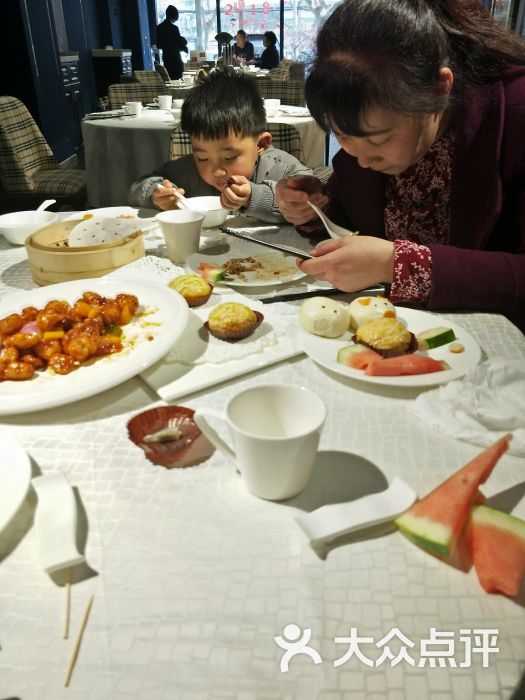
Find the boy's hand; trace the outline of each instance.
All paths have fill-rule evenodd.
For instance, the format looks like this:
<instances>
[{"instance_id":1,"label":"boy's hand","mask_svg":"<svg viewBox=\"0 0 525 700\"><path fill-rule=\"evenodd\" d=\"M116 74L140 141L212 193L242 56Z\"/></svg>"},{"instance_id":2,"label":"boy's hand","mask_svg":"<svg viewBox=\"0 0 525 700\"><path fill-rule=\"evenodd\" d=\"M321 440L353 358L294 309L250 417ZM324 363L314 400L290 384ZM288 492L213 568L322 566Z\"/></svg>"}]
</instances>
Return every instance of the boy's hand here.
<instances>
[{"instance_id":1,"label":"boy's hand","mask_svg":"<svg viewBox=\"0 0 525 700\"><path fill-rule=\"evenodd\" d=\"M176 193L184 195L185 191L184 189L175 187L169 180L164 180L157 185L151 196L153 204L158 208L162 210L170 210L179 208L178 204L179 198Z\"/></svg>"},{"instance_id":2,"label":"boy's hand","mask_svg":"<svg viewBox=\"0 0 525 700\"><path fill-rule=\"evenodd\" d=\"M220 198L222 208L232 211L248 205L251 195L251 182L244 176L237 175L230 178L227 186L222 192Z\"/></svg>"}]
</instances>

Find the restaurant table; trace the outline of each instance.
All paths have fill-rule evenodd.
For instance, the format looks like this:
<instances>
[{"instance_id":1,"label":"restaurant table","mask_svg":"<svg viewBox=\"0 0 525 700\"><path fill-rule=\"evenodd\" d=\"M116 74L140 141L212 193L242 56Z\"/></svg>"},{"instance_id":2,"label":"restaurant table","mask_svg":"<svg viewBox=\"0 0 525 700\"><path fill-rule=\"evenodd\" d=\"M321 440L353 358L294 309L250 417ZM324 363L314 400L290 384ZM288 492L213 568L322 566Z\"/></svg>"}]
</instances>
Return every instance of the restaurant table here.
<instances>
[{"instance_id":1,"label":"restaurant table","mask_svg":"<svg viewBox=\"0 0 525 700\"><path fill-rule=\"evenodd\" d=\"M93 207L121 205L127 201L128 188L138 178L151 172L168 160L171 131L177 123L170 112L163 110L143 110L141 117L132 117L128 116L90 120L86 117L82 123L85 157L88 203ZM324 164L325 134L311 117L299 117L282 114L268 119L272 123L287 123L296 127L301 137L306 164L313 168Z\"/></svg>"},{"instance_id":2,"label":"restaurant table","mask_svg":"<svg viewBox=\"0 0 525 700\"><path fill-rule=\"evenodd\" d=\"M483 592L473 570L464 574L415 547L396 531L342 538L322 558L309 545L293 518L323 503L350 500L400 476L422 496L481 451L479 447L441 435L406 411L421 389L374 386L330 373L302 354L295 358L180 399L181 406L223 409L230 398L245 388L269 382L307 386L326 402L327 415L311 485L300 496L280 503L261 500L249 493L235 469L219 451L195 468L167 470L151 464L128 438L126 426L131 417L161 402L140 376L84 400L35 413L0 416L0 434L16 439L30 454L34 475L63 471L78 494L82 541L88 566L72 578L70 639L62 639L64 592L40 567L33 521L36 501L32 488L13 522L0 536L0 697L33 700L72 698L99 700L403 700L493 700L510 697L524 671L525 617L524 604ZM477 338L486 358L525 358L525 336L503 316L484 313L442 313ZM525 518L523 496L525 459L504 455L482 491L516 505L513 513ZM24 247L11 247L0 236L0 296L33 288ZM64 675L86 603L92 594L94 600L69 689L63 687ZM300 634L308 650L288 661L274 638L293 640ZM422 656L423 642L433 638L429 646L441 659ZM288 227L282 227L286 240L294 240ZM350 639L358 640L349 659Z\"/></svg>"}]
</instances>

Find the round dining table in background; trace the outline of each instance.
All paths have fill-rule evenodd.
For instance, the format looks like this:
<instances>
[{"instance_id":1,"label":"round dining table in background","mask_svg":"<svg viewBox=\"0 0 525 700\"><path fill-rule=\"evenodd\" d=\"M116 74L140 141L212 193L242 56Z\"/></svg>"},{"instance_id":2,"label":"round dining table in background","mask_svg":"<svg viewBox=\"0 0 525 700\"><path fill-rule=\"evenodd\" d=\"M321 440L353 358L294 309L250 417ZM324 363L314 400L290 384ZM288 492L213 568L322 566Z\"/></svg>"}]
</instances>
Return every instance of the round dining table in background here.
<instances>
[{"instance_id":1,"label":"round dining table in background","mask_svg":"<svg viewBox=\"0 0 525 700\"><path fill-rule=\"evenodd\" d=\"M88 202L91 207L116 206L126 204L128 191L131 184L141 176L149 174L169 159L170 134L178 121L170 111L154 109L144 109L140 117L85 118L82 123L87 183ZM301 136L306 164L312 168L324 165L325 135L311 116L296 116L288 114L279 114L267 120L272 123L286 123L295 126Z\"/></svg>"}]
</instances>

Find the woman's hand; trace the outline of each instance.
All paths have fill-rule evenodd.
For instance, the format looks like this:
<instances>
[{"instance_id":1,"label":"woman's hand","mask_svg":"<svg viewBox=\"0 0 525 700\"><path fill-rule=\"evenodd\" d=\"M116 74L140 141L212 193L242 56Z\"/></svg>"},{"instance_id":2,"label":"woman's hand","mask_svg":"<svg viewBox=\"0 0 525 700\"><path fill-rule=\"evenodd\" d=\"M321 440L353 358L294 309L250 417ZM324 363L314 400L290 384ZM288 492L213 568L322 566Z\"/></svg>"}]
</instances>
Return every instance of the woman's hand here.
<instances>
[{"instance_id":1,"label":"woman's hand","mask_svg":"<svg viewBox=\"0 0 525 700\"><path fill-rule=\"evenodd\" d=\"M169 180L164 180L157 185L151 196L153 204L158 208L162 210L170 210L179 208L178 205L179 198L176 193L184 195L185 191L184 189L175 187Z\"/></svg>"},{"instance_id":2,"label":"woman's hand","mask_svg":"<svg viewBox=\"0 0 525 700\"><path fill-rule=\"evenodd\" d=\"M394 243L383 239L367 236L346 236L340 239L323 242L310 253L316 257L308 260L298 260L297 264L303 272L320 280L326 280L342 291L349 292L354 292L375 284L392 283L394 254Z\"/></svg>"},{"instance_id":3,"label":"woman's hand","mask_svg":"<svg viewBox=\"0 0 525 700\"><path fill-rule=\"evenodd\" d=\"M277 204L281 213L286 220L295 225L301 225L316 218L316 214L307 203L309 201L322 208L328 203L328 198L323 192L323 184L314 176L305 175L292 177L279 181L276 186L276 196Z\"/></svg>"},{"instance_id":4,"label":"woman's hand","mask_svg":"<svg viewBox=\"0 0 525 700\"><path fill-rule=\"evenodd\" d=\"M222 208L232 211L243 207L247 207L251 196L251 182L244 176L237 175L230 178L229 182L231 182L222 192L220 198Z\"/></svg>"}]
</instances>

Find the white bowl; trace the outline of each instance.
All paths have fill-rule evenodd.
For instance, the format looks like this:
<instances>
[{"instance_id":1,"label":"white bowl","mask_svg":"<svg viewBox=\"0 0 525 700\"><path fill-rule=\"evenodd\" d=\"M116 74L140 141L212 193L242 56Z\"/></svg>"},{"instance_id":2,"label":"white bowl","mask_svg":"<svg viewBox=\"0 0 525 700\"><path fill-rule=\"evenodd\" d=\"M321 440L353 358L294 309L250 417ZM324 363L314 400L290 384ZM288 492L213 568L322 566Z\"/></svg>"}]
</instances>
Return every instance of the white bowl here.
<instances>
[{"instance_id":1,"label":"white bowl","mask_svg":"<svg viewBox=\"0 0 525 700\"><path fill-rule=\"evenodd\" d=\"M219 196L202 196L200 197L195 197L187 198L188 203L193 210L203 213L205 216L202 226L204 228L208 228L220 226L225 220L229 212L221 207Z\"/></svg>"},{"instance_id":2,"label":"white bowl","mask_svg":"<svg viewBox=\"0 0 525 700\"><path fill-rule=\"evenodd\" d=\"M56 220L58 214L44 210L39 212L33 211L22 211L5 214L0 217L0 231L11 244L20 245L24 245L26 238L34 232Z\"/></svg>"}]
</instances>

